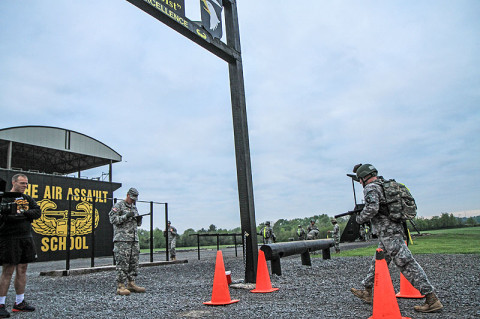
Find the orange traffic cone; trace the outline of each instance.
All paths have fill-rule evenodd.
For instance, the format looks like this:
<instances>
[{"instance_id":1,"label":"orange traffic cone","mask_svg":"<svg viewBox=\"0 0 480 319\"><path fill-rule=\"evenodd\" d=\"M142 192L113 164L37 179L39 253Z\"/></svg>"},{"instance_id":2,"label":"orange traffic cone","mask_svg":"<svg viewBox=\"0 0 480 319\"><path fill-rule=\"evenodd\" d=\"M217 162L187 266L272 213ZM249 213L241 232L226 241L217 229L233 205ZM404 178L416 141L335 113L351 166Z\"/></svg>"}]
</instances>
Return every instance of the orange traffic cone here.
<instances>
[{"instance_id":1,"label":"orange traffic cone","mask_svg":"<svg viewBox=\"0 0 480 319\"><path fill-rule=\"evenodd\" d=\"M227 280L225 273L225 269L222 252L217 250L216 263L214 277L212 293L211 301L205 302L203 304L210 305L225 305L235 303L240 300L231 300Z\"/></svg>"},{"instance_id":2,"label":"orange traffic cone","mask_svg":"<svg viewBox=\"0 0 480 319\"><path fill-rule=\"evenodd\" d=\"M279 290L279 288L272 288L268 269L264 253L262 250L259 250L257 268L256 284L256 288L250 291L253 293L267 293Z\"/></svg>"},{"instance_id":3,"label":"orange traffic cone","mask_svg":"<svg viewBox=\"0 0 480 319\"><path fill-rule=\"evenodd\" d=\"M405 277L401 272L400 274L400 290L396 295L396 297L405 298L424 298L425 296L420 293L420 291L415 288Z\"/></svg>"},{"instance_id":4,"label":"orange traffic cone","mask_svg":"<svg viewBox=\"0 0 480 319\"><path fill-rule=\"evenodd\" d=\"M397 319L411 319L407 317L402 317L399 308L397 301L395 297L395 293L386 261L385 260L383 249L378 248L376 251L375 274L373 305L373 315L368 319L378 319L382 318Z\"/></svg>"}]
</instances>

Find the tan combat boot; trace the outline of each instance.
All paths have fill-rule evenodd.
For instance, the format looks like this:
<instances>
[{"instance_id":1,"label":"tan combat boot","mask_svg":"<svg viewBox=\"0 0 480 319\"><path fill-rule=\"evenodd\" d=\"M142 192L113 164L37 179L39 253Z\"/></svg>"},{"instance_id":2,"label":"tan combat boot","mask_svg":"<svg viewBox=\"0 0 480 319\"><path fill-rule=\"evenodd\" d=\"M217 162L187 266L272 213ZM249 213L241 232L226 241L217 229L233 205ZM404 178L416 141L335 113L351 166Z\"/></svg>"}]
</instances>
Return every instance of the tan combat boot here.
<instances>
[{"instance_id":1,"label":"tan combat boot","mask_svg":"<svg viewBox=\"0 0 480 319\"><path fill-rule=\"evenodd\" d=\"M435 293L431 292L433 293L426 294L426 299L425 304L416 306L413 307L415 311L427 313L428 312L434 312L439 310L443 308L443 306L438 298Z\"/></svg>"},{"instance_id":2,"label":"tan combat boot","mask_svg":"<svg viewBox=\"0 0 480 319\"><path fill-rule=\"evenodd\" d=\"M361 299L365 302L371 304L373 303L373 297L372 288L365 288L365 290L361 290L353 288L351 288L351 292L357 297Z\"/></svg>"},{"instance_id":3,"label":"tan combat boot","mask_svg":"<svg viewBox=\"0 0 480 319\"><path fill-rule=\"evenodd\" d=\"M118 282L117 287L116 293L119 295L130 295L130 291L127 289L126 289L124 284L123 283L119 283Z\"/></svg>"},{"instance_id":4,"label":"tan combat boot","mask_svg":"<svg viewBox=\"0 0 480 319\"><path fill-rule=\"evenodd\" d=\"M171 259L173 261L177 260L176 259L176 256L172 256Z\"/></svg>"},{"instance_id":5,"label":"tan combat boot","mask_svg":"<svg viewBox=\"0 0 480 319\"><path fill-rule=\"evenodd\" d=\"M127 288L130 292L139 293L145 293L146 291L147 290L143 287L137 286L134 281L129 281L127 287Z\"/></svg>"}]
</instances>

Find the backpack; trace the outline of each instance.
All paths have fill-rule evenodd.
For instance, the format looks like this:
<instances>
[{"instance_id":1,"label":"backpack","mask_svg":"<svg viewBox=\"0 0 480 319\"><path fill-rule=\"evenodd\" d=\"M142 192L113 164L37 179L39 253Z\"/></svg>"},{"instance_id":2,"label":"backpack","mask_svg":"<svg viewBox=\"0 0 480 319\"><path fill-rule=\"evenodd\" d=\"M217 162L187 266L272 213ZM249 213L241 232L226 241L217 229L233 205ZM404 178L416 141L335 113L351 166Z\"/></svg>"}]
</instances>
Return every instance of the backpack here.
<instances>
[{"instance_id":1,"label":"backpack","mask_svg":"<svg viewBox=\"0 0 480 319\"><path fill-rule=\"evenodd\" d=\"M386 204L388 209L388 216L391 220L396 221L403 221L410 220L416 217L417 213L417 207L414 199L407 187L403 184L397 182L393 179L388 180L383 180L381 184L383 189L386 200Z\"/></svg>"}]
</instances>

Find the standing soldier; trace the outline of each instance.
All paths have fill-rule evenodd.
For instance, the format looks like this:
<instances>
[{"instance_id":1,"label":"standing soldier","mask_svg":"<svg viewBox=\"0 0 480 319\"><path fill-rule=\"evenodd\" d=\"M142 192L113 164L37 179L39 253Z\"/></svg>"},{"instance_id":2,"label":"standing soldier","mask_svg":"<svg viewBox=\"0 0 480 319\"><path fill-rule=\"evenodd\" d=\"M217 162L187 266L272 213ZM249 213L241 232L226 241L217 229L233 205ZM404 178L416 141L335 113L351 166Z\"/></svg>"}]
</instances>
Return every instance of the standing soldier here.
<instances>
[{"instance_id":1,"label":"standing soldier","mask_svg":"<svg viewBox=\"0 0 480 319\"><path fill-rule=\"evenodd\" d=\"M365 241L365 229L363 225L360 225L359 229L359 233L360 239L361 241Z\"/></svg>"},{"instance_id":2,"label":"standing soldier","mask_svg":"<svg viewBox=\"0 0 480 319\"><path fill-rule=\"evenodd\" d=\"M170 253L170 257L172 261L176 260L176 241L177 231L175 227L171 226L171 222L169 220L167 224L167 229L164 233L164 235L168 240L168 244Z\"/></svg>"},{"instance_id":3,"label":"standing soldier","mask_svg":"<svg viewBox=\"0 0 480 319\"><path fill-rule=\"evenodd\" d=\"M367 225L365 225L365 241L369 241L370 239L370 227Z\"/></svg>"},{"instance_id":4,"label":"standing soldier","mask_svg":"<svg viewBox=\"0 0 480 319\"><path fill-rule=\"evenodd\" d=\"M142 221L142 217L138 213L135 203L137 201L139 193L135 188L130 188L127 193L127 198L116 203L109 213L109 218L114 230L114 254L116 263L117 277L117 294L122 295L128 295L132 292L143 293L146 289L135 285L135 279L137 276L140 250L138 236L137 227L141 225ZM128 281L127 287L125 287L125 281Z\"/></svg>"},{"instance_id":5,"label":"standing soldier","mask_svg":"<svg viewBox=\"0 0 480 319\"><path fill-rule=\"evenodd\" d=\"M319 233L318 227L315 224L315 220L312 219L310 222L310 224L307 228L307 240L311 240L316 239Z\"/></svg>"},{"instance_id":6,"label":"standing soldier","mask_svg":"<svg viewBox=\"0 0 480 319\"><path fill-rule=\"evenodd\" d=\"M264 245L265 244L270 244L276 241L276 237L274 233L273 234L273 230L270 226L270 222L268 220L265 224L265 226L262 230L260 234L261 235L262 235Z\"/></svg>"},{"instance_id":7,"label":"standing soldier","mask_svg":"<svg viewBox=\"0 0 480 319\"><path fill-rule=\"evenodd\" d=\"M360 225L370 220L372 228L372 233L378 236L379 243L377 247L384 251L387 265L393 261L408 281L417 289L426 296L426 302L422 305L414 306L414 310L420 312L432 312L440 310L444 307L436 295L434 288L429 281L425 272L415 259L406 244L404 236L404 227L401 221L395 221L389 218L389 213L387 203L382 184L382 178L377 176L379 171L371 164L359 164L354 167L354 173L356 173L359 182L363 187L365 205L363 209L356 217L356 222ZM373 291L375 275L375 264L376 260L375 256L372 261L366 277L362 282L364 289L359 289L351 288L352 293L357 297L368 303L373 303Z\"/></svg>"},{"instance_id":8,"label":"standing soldier","mask_svg":"<svg viewBox=\"0 0 480 319\"><path fill-rule=\"evenodd\" d=\"M302 226L300 225L298 225L298 228L296 234L297 232L297 238L298 236L297 240L305 240L306 234L306 233Z\"/></svg>"},{"instance_id":9,"label":"standing soldier","mask_svg":"<svg viewBox=\"0 0 480 319\"><path fill-rule=\"evenodd\" d=\"M334 218L330 220L332 221L331 222L334 227L333 231L328 231L328 233L332 233L332 238L334 239L335 247L335 251L336 253L340 253L340 247L339 249L340 239L340 233L339 226L336 219Z\"/></svg>"}]
</instances>

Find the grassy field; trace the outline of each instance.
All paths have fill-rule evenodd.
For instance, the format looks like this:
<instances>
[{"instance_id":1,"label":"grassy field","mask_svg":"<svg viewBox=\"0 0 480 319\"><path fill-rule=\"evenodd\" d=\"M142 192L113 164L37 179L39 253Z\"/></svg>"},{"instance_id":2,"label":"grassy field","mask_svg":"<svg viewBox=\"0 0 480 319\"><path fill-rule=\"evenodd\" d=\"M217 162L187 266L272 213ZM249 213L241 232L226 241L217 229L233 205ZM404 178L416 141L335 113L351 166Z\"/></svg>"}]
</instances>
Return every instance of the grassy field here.
<instances>
[{"instance_id":1,"label":"grassy field","mask_svg":"<svg viewBox=\"0 0 480 319\"><path fill-rule=\"evenodd\" d=\"M421 232L422 236L413 236L413 244L409 244L409 247L413 254L480 254L480 227L471 227L467 228L446 229ZM373 246L342 252L339 254L332 254L333 257L358 256L373 256L378 245L371 245Z\"/></svg>"},{"instance_id":2,"label":"grassy field","mask_svg":"<svg viewBox=\"0 0 480 319\"><path fill-rule=\"evenodd\" d=\"M408 245L413 254L428 254L432 253L437 254L480 254L480 227L470 227L466 228L445 229L421 232L423 236L413 236L413 244ZM371 246L347 251L343 251L339 254L332 254L332 257L361 256L373 256L378 245ZM196 246L192 247L177 247L176 250L197 250ZM201 249L217 249L215 244L210 246L201 246ZM141 253L148 253L150 249L142 249ZM220 245L220 248L230 247L233 245ZM164 249L156 249L153 251L164 251ZM241 253L241 246L238 251ZM321 257L321 255L316 255L316 257Z\"/></svg>"}]
</instances>

